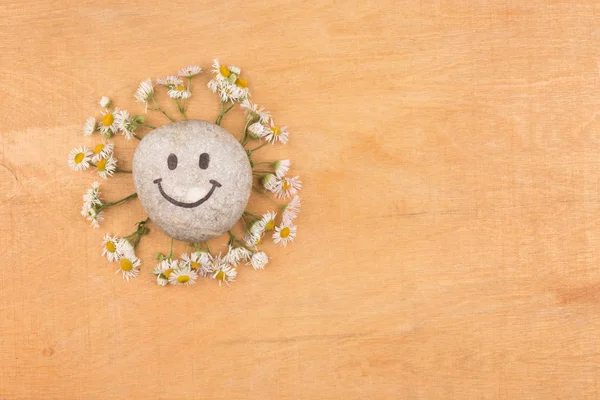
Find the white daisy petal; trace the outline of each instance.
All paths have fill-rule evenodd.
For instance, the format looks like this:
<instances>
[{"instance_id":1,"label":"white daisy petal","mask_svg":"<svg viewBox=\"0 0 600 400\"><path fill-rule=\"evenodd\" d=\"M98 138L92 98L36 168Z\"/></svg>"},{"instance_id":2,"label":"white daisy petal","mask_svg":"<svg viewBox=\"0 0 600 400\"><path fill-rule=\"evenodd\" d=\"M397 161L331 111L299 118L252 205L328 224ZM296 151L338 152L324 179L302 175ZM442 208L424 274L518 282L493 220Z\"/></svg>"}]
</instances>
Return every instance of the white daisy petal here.
<instances>
[{"instance_id":1,"label":"white daisy petal","mask_svg":"<svg viewBox=\"0 0 600 400\"><path fill-rule=\"evenodd\" d=\"M139 86L134 95L135 100L141 103L145 103L147 112L147 103L153 98L154 92L154 87L151 79L147 77L147 79L141 82Z\"/></svg>"},{"instance_id":2,"label":"white daisy petal","mask_svg":"<svg viewBox=\"0 0 600 400\"><path fill-rule=\"evenodd\" d=\"M289 134L287 126L281 126L279 127L274 125L273 120L271 120L270 124L270 128L267 128L268 132L266 136L266 140L271 143L279 142L283 144L287 144Z\"/></svg>"},{"instance_id":3,"label":"white daisy petal","mask_svg":"<svg viewBox=\"0 0 600 400\"><path fill-rule=\"evenodd\" d=\"M90 162L92 159L92 152L85 146L80 146L70 151L68 158L68 164L70 168L76 171L81 171L86 169L90 167Z\"/></svg>"},{"instance_id":4,"label":"white daisy petal","mask_svg":"<svg viewBox=\"0 0 600 400\"><path fill-rule=\"evenodd\" d=\"M291 223L297 216L300 210L301 203L299 195L295 195L287 205L286 205L284 209L282 218L284 222Z\"/></svg>"},{"instance_id":5,"label":"white daisy petal","mask_svg":"<svg viewBox=\"0 0 600 400\"><path fill-rule=\"evenodd\" d=\"M112 236L109 234L105 234L102 244L102 256L107 258L108 262L114 262L120 260L120 254L118 250L118 245L120 238L116 235Z\"/></svg>"},{"instance_id":6,"label":"white daisy petal","mask_svg":"<svg viewBox=\"0 0 600 400\"><path fill-rule=\"evenodd\" d=\"M195 284L198 277L197 273L189 267L183 266L173 270L168 279L169 283L173 285L180 286L184 285L189 286Z\"/></svg>"},{"instance_id":7,"label":"white daisy petal","mask_svg":"<svg viewBox=\"0 0 600 400\"><path fill-rule=\"evenodd\" d=\"M285 246L295 238L297 229L296 226L288 222L283 222L280 226L276 227L272 237L275 243Z\"/></svg>"},{"instance_id":8,"label":"white daisy petal","mask_svg":"<svg viewBox=\"0 0 600 400\"><path fill-rule=\"evenodd\" d=\"M262 270L268 262L268 257L265 252L260 251L262 252L257 252L253 254L250 260L250 265L256 270Z\"/></svg>"},{"instance_id":9,"label":"white daisy petal","mask_svg":"<svg viewBox=\"0 0 600 400\"><path fill-rule=\"evenodd\" d=\"M103 141L103 142L96 145L92 150L92 162L96 162L100 160L101 159L109 157L113 152L114 150L114 145L110 143Z\"/></svg>"},{"instance_id":10,"label":"white daisy petal","mask_svg":"<svg viewBox=\"0 0 600 400\"><path fill-rule=\"evenodd\" d=\"M101 120L98 124L98 128L103 135L108 138L118 132L118 127L116 117L119 113L119 109L115 107L112 111L107 109L102 112L103 115Z\"/></svg>"},{"instance_id":11,"label":"white daisy petal","mask_svg":"<svg viewBox=\"0 0 600 400\"><path fill-rule=\"evenodd\" d=\"M200 73L202 70L199 66L191 65L188 66L183 68L178 71L178 75L184 77L191 77L196 75Z\"/></svg>"},{"instance_id":12,"label":"white daisy petal","mask_svg":"<svg viewBox=\"0 0 600 400\"><path fill-rule=\"evenodd\" d=\"M88 117L85 122L83 130L83 134L86 136L89 136L93 134L96 130L96 121L94 117Z\"/></svg>"},{"instance_id":13,"label":"white daisy petal","mask_svg":"<svg viewBox=\"0 0 600 400\"><path fill-rule=\"evenodd\" d=\"M296 194L300 191L302 187L302 183L297 175L292 178L284 177L279 180L275 188L274 192L278 198L288 198Z\"/></svg>"},{"instance_id":14,"label":"white daisy petal","mask_svg":"<svg viewBox=\"0 0 600 400\"><path fill-rule=\"evenodd\" d=\"M103 108L108 108L111 106L111 102L110 98L106 96L102 96L102 97L99 102L100 106Z\"/></svg>"},{"instance_id":15,"label":"white daisy petal","mask_svg":"<svg viewBox=\"0 0 600 400\"><path fill-rule=\"evenodd\" d=\"M280 178L284 177L287 173L288 172L291 165L291 164L290 160L278 160L273 163L273 167L275 171L275 175Z\"/></svg>"},{"instance_id":16,"label":"white daisy petal","mask_svg":"<svg viewBox=\"0 0 600 400\"><path fill-rule=\"evenodd\" d=\"M141 261L137 257L133 256L125 256L119 259L119 268L114 273L121 273L124 280L128 281L130 279L137 277L140 271Z\"/></svg>"}]
</instances>

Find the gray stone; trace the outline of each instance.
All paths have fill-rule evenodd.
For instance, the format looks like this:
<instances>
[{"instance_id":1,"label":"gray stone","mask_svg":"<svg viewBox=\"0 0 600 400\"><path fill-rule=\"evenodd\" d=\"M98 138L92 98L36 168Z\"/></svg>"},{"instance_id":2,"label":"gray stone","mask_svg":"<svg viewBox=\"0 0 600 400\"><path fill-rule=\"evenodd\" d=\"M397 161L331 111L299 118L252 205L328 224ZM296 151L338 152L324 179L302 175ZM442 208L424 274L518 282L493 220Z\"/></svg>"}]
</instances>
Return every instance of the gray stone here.
<instances>
[{"instance_id":1,"label":"gray stone","mask_svg":"<svg viewBox=\"0 0 600 400\"><path fill-rule=\"evenodd\" d=\"M245 151L236 138L219 126L209 122L200 120L191 120L168 124L156 129L143 138L135 151L132 170L135 187L141 202L151 220L168 235L178 240L189 242L197 242L207 240L225 233L241 218L252 190L252 170Z\"/></svg>"}]
</instances>

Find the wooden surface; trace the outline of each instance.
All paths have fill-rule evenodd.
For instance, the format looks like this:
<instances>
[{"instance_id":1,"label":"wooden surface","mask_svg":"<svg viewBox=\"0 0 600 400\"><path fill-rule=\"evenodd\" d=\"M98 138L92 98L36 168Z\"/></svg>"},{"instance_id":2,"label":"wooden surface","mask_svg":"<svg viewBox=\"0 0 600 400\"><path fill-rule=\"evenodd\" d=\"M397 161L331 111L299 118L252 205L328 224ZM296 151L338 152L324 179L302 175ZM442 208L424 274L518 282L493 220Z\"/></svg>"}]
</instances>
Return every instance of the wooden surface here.
<instances>
[{"instance_id":1,"label":"wooden surface","mask_svg":"<svg viewBox=\"0 0 600 400\"><path fill-rule=\"evenodd\" d=\"M599 128L600 6L591 1L428 1L276 2L264 1L201 2L191 1L1 1L0 6L0 367L0 399L598 399L600 387L600 265ZM143 111L130 97L141 79L168 74L192 62L209 68L213 56L242 67L256 102L265 105L292 133L290 146L269 148L261 158L291 158L305 185L297 242L286 249L267 246L273 259L264 272L243 271L230 289L205 280L189 290L156 287L151 271L153 252L168 250L168 239L156 230L139 246L145 266L139 279L124 283L99 253L104 232L127 234L145 214L137 201L107 212L107 222L95 231L78 215L82 194L94 175L69 171L65 156L74 145L95 143L79 134L84 119L97 112L100 95L110 95L121 108ZM201 88L210 78L201 76L189 113L192 117L212 119L219 113L216 99ZM107 198L116 198L134 190L130 176L119 176L103 186ZM117 154L129 166L135 143L116 138ZM239 133L242 116L240 111L227 116L224 127ZM253 198L250 205L259 210L267 204ZM150 114L151 123L166 123L160 115Z\"/></svg>"}]
</instances>

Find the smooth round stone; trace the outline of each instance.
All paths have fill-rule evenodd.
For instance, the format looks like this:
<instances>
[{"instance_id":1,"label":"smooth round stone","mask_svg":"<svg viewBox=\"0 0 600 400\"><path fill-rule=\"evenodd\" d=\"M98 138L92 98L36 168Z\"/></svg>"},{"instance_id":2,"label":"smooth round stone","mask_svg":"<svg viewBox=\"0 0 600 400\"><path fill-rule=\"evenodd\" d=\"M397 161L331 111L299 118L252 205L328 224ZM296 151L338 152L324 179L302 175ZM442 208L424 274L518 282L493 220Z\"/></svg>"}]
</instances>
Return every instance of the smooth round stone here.
<instances>
[{"instance_id":1,"label":"smooth round stone","mask_svg":"<svg viewBox=\"0 0 600 400\"><path fill-rule=\"evenodd\" d=\"M228 231L241 217L246 207L252 188L252 171L246 152L236 138L218 125L203 120L191 120L171 123L154 130L143 138L135 151L132 170L134 182L138 196L150 219L168 235L178 240L189 242L198 242L216 237Z\"/></svg>"}]
</instances>

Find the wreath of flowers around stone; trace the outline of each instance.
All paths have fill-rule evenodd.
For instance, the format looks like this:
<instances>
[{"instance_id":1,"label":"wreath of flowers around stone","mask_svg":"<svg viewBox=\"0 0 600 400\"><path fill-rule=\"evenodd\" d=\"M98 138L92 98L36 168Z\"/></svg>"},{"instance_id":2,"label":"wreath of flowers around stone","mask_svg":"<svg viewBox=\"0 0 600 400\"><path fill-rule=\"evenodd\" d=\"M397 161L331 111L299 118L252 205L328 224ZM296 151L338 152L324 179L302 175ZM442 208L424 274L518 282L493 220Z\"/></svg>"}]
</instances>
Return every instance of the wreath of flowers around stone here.
<instances>
[{"instance_id":1,"label":"wreath of flowers around stone","mask_svg":"<svg viewBox=\"0 0 600 400\"><path fill-rule=\"evenodd\" d=\"M212 66L212 78L208 84L208 89L218 95L221 108L215 124L220 125L226 114L237 105L245 111L246 121L239 139L248 157L252 171L252 191L268 198L275 205L275 209L258 215L246 209L239 221L244 225L245 235L239 238L230 230L226 233L229 237L226 251L217 253L212 250L208 241L190 243L190 251L176 258L173 253L173 238L171 238L170 251L166 254L159 252L155 257L157 263L153 269L158 285L194 285L201 278L212 279L228 285L235 280L240 266L245 265L261 271L269 261L268 255L257 247L270 235L275 243L284 246L293 241L298 231L294 223L300 210L300 199L297 194L303 186L298 176L288 176L291 164L287 159L258 162L254 160L254 154L266 144L286 144L289 137L288 127L275 124L270 114L263 108L249 100L250 94L246 80L241 75L241 68L222 65L215 59ZM82 133L86 136L101 136L101 141L91 147L84 145L76 147L68 155L68 165L75 171L94 170L104 181L117 173L131 173L132 171L120 169L115 154L115 144L110 142L120 134L126 139L142 140L143 136L156 127L146 123L145 115L149 110L161 113L171 121L176 122L176 118L159 105L155 98L156 90L165 90L176 106L180 120L187 120L186 112L191 95L194 77L203 71L199 66L191 65L178 71L177 75L166 76L153 81L149 78L141 82L134 96L135 100L145 105L144 114L131 115L128 111L114 106L110 98L103 96L99 103L102 109L100 118L90 117L85 121ZM143 236L148 234L150 218L138 222L136 231L124 236L106 234L103 239L101 255L118 266L116 272L127 281L139 275L142 263L135 251ZM81 214L97 229L102 222L107 209L124 203L137 197L137 192L118 200L110 201L102 198L99 182L93 182L84 195Z\"/></svg>"}]
</instances>

